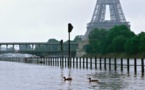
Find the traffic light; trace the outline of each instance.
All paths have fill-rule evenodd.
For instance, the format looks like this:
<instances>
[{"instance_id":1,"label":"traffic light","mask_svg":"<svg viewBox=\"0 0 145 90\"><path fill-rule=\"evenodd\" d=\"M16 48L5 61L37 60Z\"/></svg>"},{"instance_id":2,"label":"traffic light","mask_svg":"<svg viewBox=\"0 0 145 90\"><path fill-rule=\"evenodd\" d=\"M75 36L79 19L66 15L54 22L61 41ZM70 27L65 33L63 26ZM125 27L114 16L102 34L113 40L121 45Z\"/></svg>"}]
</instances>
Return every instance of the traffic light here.
<instances>
[{"instance_id":1,"label":"traffic light","mask_svg":"<svg viewBox=\"0 0 145 90\"><path fill-rule=\"evenodd\" d=\"M72 31L73 27L71 23L69 23L68 26L68 32L70 33Z\"/></svg>"}]
</instances>

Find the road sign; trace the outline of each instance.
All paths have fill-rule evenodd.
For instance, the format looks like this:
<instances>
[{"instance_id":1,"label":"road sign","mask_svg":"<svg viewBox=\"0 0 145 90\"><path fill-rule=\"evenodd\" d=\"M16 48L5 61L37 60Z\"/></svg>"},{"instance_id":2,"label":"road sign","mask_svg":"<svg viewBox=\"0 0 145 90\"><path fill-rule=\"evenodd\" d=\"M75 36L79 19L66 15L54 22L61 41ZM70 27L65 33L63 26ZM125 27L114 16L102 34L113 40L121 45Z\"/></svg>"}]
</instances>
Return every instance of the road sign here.
<instances>
[{"instance_id":1,"label":"road sign","mask_svg":"<svg viewBox=\"0 0 145 90\"><path fill-rule=\"evenodd\" d=\"M69 23L68 26L68 32L70 33L72 31L73 27L71 23Z\"/></svg>"}]
</instances>

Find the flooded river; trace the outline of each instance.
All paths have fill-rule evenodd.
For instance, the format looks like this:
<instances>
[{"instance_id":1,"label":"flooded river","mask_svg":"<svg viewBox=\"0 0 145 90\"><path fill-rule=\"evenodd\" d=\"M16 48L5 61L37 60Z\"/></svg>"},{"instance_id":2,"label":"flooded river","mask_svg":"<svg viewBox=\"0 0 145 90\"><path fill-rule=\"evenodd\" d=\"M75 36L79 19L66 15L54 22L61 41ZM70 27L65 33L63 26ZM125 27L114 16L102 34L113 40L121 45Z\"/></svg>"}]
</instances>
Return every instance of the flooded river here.
<instances>
[{"instance_id":1,"label":"flooded river","mask_svg":"<svg viewBox=\"0 0 145 90\"><path fill-rule=\"evenodd\" d=\"M144 90L145 88L145 78L140 75L142 74L133 75L135 74L130 72L129 76L126 72L121 73L120 71L116 72L114 71L94 70L86 69L82 69L70 68L72 69L58 67L54 66L48 66L32 64L19 63L15 62L10 62L0 61L0 90ZM73 80L71 82L69 81L65 81L63 80L63 76L70 77L68 76L72 77ZM99 82L92 82L90 83L88 79L89 77L99 80Z\"/></svg>"}]
</instances>

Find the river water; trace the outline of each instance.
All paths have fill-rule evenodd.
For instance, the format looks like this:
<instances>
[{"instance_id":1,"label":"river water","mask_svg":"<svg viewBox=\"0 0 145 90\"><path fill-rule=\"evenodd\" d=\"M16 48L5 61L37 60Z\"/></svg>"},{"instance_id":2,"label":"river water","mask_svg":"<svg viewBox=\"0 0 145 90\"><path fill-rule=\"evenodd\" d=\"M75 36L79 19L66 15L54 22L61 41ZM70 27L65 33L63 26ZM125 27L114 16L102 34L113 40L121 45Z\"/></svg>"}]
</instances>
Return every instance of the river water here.
<instances>
[{"instance_id":1,"label":"river water","mask_svg":"<svg viewBox=\"0 0 145 90\"><path fill-rule=\"evenodd\" d=\"M70 68L72 69L58 67L56 66L50 66L31 64L20 63L14 62L10 62L0 61L0 90L144 90L145 88L145 78L141 76L140 72L139 70L139 74L135 75L134 74L134 73L127 74L126 72L121 73L120 71L114 72L116 71L109 71L90 69L82 69ZM64 76L68 77L70 76L74 80L70 81L64 81L62 77ZM92 82L90 83L88 79L90 77L93 79L97 79L100 81L98 82Z\"/></svg>"}]
</instances>

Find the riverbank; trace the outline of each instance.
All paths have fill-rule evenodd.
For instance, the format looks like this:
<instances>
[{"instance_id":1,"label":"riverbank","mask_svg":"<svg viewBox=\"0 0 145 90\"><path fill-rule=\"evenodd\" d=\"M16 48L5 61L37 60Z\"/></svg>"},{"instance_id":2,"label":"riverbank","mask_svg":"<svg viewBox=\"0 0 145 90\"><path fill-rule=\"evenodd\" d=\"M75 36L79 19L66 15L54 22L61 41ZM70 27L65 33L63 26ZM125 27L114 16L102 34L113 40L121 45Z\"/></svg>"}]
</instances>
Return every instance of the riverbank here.
<instances>
[{"instance_id":1,"label":"riverbank","mask_svg":"<svg viewBox=\"0 0 145 90\"><path fill-rule=\"evenodd\" d=\"M86 57L101 57L106 58L104 57L108 58L106 57L110 58L109 57L113 58L117 57L118 58L145 58L145 53L140 53L142 54L138 53L140 54L130 55L126 53L109 53L107 54L88 54L83 56Z\"/></svg>"}]
</instances>

